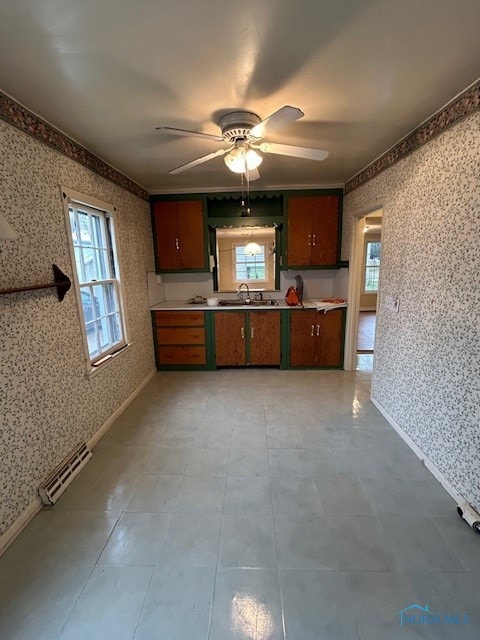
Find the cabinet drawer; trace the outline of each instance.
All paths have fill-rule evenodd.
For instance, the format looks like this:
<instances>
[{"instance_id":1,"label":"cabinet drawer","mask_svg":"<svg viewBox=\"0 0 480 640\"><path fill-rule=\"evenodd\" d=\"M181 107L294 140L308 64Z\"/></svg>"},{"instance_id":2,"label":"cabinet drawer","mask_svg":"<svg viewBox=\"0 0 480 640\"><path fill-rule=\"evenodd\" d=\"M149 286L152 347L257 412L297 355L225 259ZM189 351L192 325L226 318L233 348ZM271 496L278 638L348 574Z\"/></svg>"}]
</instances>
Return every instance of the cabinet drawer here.
<instances>
[{"instance_id":1,"label":"cabinet drawer","mask_svg":"<svg viewBox=\"0 0 480 640\"><path fill-rule=\"evenodd\" d=\"M206 347L202 346L159 346L157 352L158 358L158 362L163 365L206 365Z\"/></svg>"},{"instance_id":2,"label":"cabinet drawer","mask_svg":"<svg viewBox=\"0 0 480 640\"><path fill-rule=\"evenodd\" d=\"M172 327L158 328L157 326L157 344L162 345L176 345L205 344L205 331L204 327Z\"/></svg>"},{"instance_id":3,"label":"cabinet drawer","mask_svg":"<svg viewBox=\"0 0 480 640\"><path fill-rule=\"evenodd\" d=\"M205 315L203 311L195 312L182 311L178 312L162 311L155 311L155 322L156 326L176 326L180 327L185 326L203 326L205 323Z\"/></svg>"}]
</instances>

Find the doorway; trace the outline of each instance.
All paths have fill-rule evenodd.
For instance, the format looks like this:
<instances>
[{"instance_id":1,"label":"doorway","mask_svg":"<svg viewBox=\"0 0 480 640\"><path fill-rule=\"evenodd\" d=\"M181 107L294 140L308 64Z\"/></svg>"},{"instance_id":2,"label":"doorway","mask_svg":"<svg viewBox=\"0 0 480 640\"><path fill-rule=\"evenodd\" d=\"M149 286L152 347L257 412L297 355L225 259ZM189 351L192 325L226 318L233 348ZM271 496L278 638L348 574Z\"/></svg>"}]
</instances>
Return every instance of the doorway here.
<instances>
[{"instance_id":1,"label":"doorway","mask_svg":"<svg viewBox=\"0 0 480 640\"><path fill-rule=\"evenodd\" d=\"M349 288L344 369L349 370L362 370L371 371L373 368L375 345L377 307L381 260L382 222L383 211L381 206L367 212L363 212L354 217L354 225L350 265Z\"/></svg>"}]
</instances>

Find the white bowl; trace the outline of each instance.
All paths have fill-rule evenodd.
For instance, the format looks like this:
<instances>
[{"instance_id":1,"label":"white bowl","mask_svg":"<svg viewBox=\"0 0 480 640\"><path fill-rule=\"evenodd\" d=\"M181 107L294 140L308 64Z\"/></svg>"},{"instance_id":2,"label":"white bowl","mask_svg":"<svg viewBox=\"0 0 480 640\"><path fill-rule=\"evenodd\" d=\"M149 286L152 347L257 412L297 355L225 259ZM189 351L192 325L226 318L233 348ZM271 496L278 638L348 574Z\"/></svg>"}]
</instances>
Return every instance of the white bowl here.
<instances>
[{"instance_id":1,"label":"white bowl","mask_svg":"<svg viewBox=\"0 0 480 640\"><path fill-rule=\"evenodd\" d=\"M217 306L219 303L219 298L207 298L207 305L210 306Z\"/></svg>"}]
</instances>

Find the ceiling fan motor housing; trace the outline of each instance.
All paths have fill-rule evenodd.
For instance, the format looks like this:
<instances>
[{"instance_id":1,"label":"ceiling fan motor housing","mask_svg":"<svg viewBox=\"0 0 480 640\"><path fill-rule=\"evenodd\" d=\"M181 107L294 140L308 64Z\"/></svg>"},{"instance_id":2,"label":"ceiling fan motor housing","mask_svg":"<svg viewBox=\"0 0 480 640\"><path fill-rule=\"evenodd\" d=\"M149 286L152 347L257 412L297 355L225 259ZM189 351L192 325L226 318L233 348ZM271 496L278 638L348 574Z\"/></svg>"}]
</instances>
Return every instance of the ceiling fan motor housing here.
<instances>
[{"instance_id":1,"label":"ceiling fan motor housing","mask_svg":"<svg viewBox=\"0 0 480 640\"><path fill-rule=\"evenodd\" d=\"M248 140L250 137L250 132L252 128L261 122L261 118L255 113L247 111L236 111L224 115L220 120L219 124L222 131L222 135L225 141L230 142L234 142L238 140L244 139Z\"/></svg>"}]
</instances>

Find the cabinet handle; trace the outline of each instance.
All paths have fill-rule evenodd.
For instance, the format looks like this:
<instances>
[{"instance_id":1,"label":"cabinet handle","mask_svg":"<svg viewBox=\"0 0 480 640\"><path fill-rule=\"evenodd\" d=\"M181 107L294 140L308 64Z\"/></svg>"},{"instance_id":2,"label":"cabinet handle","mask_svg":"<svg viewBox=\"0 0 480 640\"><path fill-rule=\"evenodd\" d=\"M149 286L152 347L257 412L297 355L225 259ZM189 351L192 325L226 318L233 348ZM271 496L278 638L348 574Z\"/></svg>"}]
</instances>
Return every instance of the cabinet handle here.
<instances>
[{"instance_id":1,"label":"cabinet handle","mask_svg":"<svg viewBox=\"0 0 480 640\"><path fill-rule=\"evenodd\" d=\"M176 249L179 250L179 241L177 237L175 240Z\"/></svg>"},{"instance_id":2,"label":"cabinet handle","mask_svg":"<svg viewBox=\"0 0 480 640\"><path fill-rule=\"evenodd\" d=\"M311 234L308 234L308 246L312 245L311 244Z\"/></svg>"},{"instance_id":3,"label":"cabinet handle","mask_svg":"<svg viewBox=\"0 0 480 640\"><path fill-rule=\"evenodd\" d=\"M317 330L316 335L319 336L320 334L320 326L321 325L317 324Z\"/></svg>"},{"instance_id":4,"label":"cabinet handle","mask_svg":"<svg viewBox=\"0 0 480 640\"><path fill-rule=\"evenodd\" d=\"M316 234L314 234L313 237L313 246L317 245L316 244Z\"/></svg>"},{"instance_id":5,"label":"cabinet handle","mask_svg":"<svg viewBox=\"0 0 480 640\"><path fill-rule=\"evenodd\" d=\"M244 327L241 327L241 337L243 340L245 336L244 331Z\"/></svg>"},{"instance_id":6,"label":"cabinet handle","mask_svg":"<svg viewBox=\"0 0 480 640\"><path fill-rule=\"evenodd\" d=\"M311 336L314 336L314 326L312 323L311 328Z\"/></svg>"},{"instance_id":7,"label":"cabinet handle","mask_svg":"<svg viewBox=\"0 0 480 640\"><path fill-rule=\"evenodd\" d=\"M254 328L252 325L250 333L251 334L250 337L253 338L254 336Z\"/></svg>"}]
</instances>

